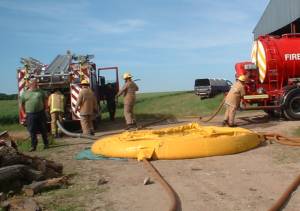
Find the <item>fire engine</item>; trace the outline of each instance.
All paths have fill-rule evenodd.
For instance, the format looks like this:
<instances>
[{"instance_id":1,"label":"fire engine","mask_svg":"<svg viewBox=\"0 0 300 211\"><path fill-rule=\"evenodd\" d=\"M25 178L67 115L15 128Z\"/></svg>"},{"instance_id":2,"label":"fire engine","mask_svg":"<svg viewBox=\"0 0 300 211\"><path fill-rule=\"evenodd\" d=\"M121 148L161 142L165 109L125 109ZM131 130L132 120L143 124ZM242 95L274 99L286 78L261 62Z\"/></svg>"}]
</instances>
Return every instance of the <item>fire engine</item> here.
<instances>
[{"instance_id":1,"label":"fire engine","mask_svg":"<svg viewBox=\"0 0 300 211\"><path fill-rule=\"evenodd\" d=\"M272 116L279 116L279 115L292 120L300 119L300 34L287 34L280 36L276 36L266 35L258 37L254 42L251 56L253 61L242 62L235 64L236 77L242 74L247 74L249 79L246 84L246 95L242 101L242 108L246 110L263 110Z\"/></svg>"},{"instance_id":2,"label":"fire engine","mask_svg":"<svg viewBox=\"0 0 300 211\"><path fill-rule=\"evenodd\" d=\"M105 89L107 84L104 76L100 74L104 71L115 71L115 78L110 83L113 88L115 93L117 93L119 89L118 67L102 67L97 69L96 64L91 61L94 57L93 55L75 55L68 51L66 55L57 55L55 59L47 66L38 60L31 57L27 58L21 58L22 68L17 69L18 91L19 96L27 89L27 79L33 78L37 79L39 88L40 88L49 93L55 89L59 89L64 95L66 100L64 117L64 121L80 120L79 112L75 112L75 107L80 90L81 90L80 83L84 79L90 82L90 87L94 92L99 105L101 100L105 100ZM19 108L19 122L24 125L25 122L24 115Z\"/></svg>"}]
</instances>

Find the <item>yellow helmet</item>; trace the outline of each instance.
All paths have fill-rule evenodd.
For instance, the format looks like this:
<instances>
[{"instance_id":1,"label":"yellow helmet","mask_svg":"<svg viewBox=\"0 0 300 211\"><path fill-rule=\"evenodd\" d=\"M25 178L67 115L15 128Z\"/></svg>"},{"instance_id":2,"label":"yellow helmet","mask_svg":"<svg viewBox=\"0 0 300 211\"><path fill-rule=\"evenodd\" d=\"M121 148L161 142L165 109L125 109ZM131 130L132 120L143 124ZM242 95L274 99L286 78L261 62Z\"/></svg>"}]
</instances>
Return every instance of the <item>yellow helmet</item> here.
<instances>
[{"instance_id":1,"label":"yellow helmet","mask_svg":"<svg viewBox=\"0 0 300 211\"><path fill-rule=\"evenodd\" d=\"M125 79L132 78L132 75L129 73L124 73L123 76L124 81Z\"/></svg>"},{"instance_id":2,"label":"yellow helmet","mask_svg":"<svg viewBox=\"0 0 300 211\"><path fill-rule=\"evenodd\" d=\"M81 85L89 85L89 82L88 81L84 79L84 80L81 81Z\"/></svg>"},{"instance_id":3,"label":"yellow helmet","mask_svg":"<svg viewBox=\"0 0 300 211\"><path fill-rule=\"evenodd\" d=\"M246 76L244 75L240 75L238 78L239 81L245 82L246 80Z\"/></svg>"}]
</instances>

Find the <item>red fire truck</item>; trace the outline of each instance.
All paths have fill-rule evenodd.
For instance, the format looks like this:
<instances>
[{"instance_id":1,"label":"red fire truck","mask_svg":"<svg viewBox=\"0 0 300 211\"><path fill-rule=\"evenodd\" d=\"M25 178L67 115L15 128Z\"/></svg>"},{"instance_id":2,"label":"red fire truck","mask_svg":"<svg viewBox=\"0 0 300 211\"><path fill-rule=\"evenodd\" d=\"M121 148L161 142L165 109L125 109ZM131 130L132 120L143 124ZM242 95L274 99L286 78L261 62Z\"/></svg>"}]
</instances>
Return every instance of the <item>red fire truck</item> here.
<instances>
[{"instance_id":1,"label":"red fire truck","mask_svg":"<svg viewBox=\"0 0 300 211\"><path fill-rule=\"evenodd\" d=\"M300 119L300 34L287 34L280 36L273 36L267 35L258 37L254 42L252 50L252 62L245 62L237 63L235 67L236 71L236 77L242 74L246 74L249 76L249 80L246 85L246 95L243 100L242 104L243 104L242 108L246 110L265 110L270 115L280 115L285 117L288 119Z\"/></svg>"},{"instance_id":2,"label":"red fire truck","mask_svg":"<svg viewBox=\"0 0 300 211\"><path fill-rule=\"evenodd\" d=\"M90 60L95 56L91 55L77 55L67 52L67 55L58 55L50 65L45 65L39 61L30 57L28 58L21 58L21 62L24 66L17 70L18 90L19 97L26 89L27 78L37 78L39 87L49 93L55 89L59 89L64 94L66 101L64 119L67 121L79 120L79 113L75 111L75 106L77 102L78 95L81 89L80 86L80 82L84 79L89 81L92 91L93 89L99 104L101 100L105 100L105 95L103 91L106 85L105 78L104 76L100 75L100 71L107 70L115 71L115 75L114 82L110 81L110 85L113 84L114 92L117 93L119 89L118 67L106 67L97 69L96 64ZM24 115L19 108L19 122L24 125L25 122Z\"/></svg>"}]
</instances>

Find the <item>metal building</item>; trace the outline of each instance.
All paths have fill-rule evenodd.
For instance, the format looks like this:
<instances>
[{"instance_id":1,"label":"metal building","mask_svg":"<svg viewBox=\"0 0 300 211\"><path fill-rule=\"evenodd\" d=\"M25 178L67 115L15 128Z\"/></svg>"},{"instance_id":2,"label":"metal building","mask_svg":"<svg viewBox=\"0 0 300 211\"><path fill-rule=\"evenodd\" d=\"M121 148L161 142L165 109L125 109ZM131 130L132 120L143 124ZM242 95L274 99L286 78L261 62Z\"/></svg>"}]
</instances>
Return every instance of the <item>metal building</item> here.
<instances>
[{"instance_id":1,"label":"metal building","mask_svg":"<svg viewBox=\"0 0 300 211\"><path fill-rule=\"evenodd\" d=\"M270 1L265 10L262 16L253 31L254 39L257 39L258 36L267 34L274 35L280 35L288 33L300 33L300 0L270 0Z\"/></svg>"}]
</instances>

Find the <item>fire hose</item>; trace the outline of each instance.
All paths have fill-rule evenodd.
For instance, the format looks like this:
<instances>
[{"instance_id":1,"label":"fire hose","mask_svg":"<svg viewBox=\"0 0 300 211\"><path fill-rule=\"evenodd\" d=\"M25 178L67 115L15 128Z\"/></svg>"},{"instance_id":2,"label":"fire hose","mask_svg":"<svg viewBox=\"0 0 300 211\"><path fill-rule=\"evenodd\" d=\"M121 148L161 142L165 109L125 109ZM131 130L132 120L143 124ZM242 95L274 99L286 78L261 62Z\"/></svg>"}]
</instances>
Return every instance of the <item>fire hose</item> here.
<instances>
[{"instance_id":1,"label":"fire hose","mask_svg":"<svg viewBox=\"0 0 300 211\"><path fill-rule=\"evenodd\" d=\"M157 169L153 166L149 160L145 159L143 159L143 162L144 166L153 176L161 185L164 189L167 194L168 194L170 201L170 206L168 210L171 211L181 211L181 203L180 199L177 194L174 190L167 182L162 176Z\"/></svg>"},{"instance_id":2,"label":"fire hose","mask_svg":"<svg viewBox=\"0 0 300 211\"><path fill-rule=\"evenodd\" d=\"M143 163L146 169L148 169L161 185L165 191L169 195L170 201L170 206L169 210L174 211L181 210L181 203L179 198L177 194L174 190L166 181L155 167L148 160L144 159ZM268 211L276 211L281 209L287 202L293 192L297 189L300 184L300 174L295 180L286 190L278 200L274 204ZM269 140L270 141L272 140L280 144L292 146L300 146L300 138L296 138L286 137L279 134L273 133L264 133L260 132L259 135L263 136L265 141ZM67 131L58 120L57 124L64 134L73 137L85 138L93 140L96 140L104 136L99 137L95 136L85 135L77 133L74 133ZM104 134L107 135L112 135L110 134ZM223 103L219 104L223 105Z\"/></svg>"},{"instance_id":3,"label":"fire hose","mask_svg":"<svg viewBox=\"0 0 300 211\"><path fill-rule=\"evenodd\" d=\"M57 125L64 134L71 137L76 138L85 138L93 140L97 140L102 137L110 135L117 134L118 134L124 131L122 131L107 133L103 135L99 136L88 135L80 133L74 133L67 130L66 130L60 122L61 121L56 121ZM156 120L149 123L146 123L138 127L137 129L142 129L151 125L167 120L167 118L161 118L163 119Z\"/></svg>"},{"instance_id":4,"label":"fire hose","mask_svg":"<svg viewBox=\"0 0 300 211\"><path fill-rule=\"evenodd\" d=\"M288 137L278 134L274 133L260 133L260 135L264 136L264 139L267 140L273 140L278 143L280 144L292 146L300 146L300 138L296 138Z\"/></svg>"},{"instance_id":5,"label":"fire hose","mask_svg":"<svg viewBox=\"0 0 300 211\"><path fill-rule=\"evenodd\" d=\"M278 211L282 209L287 203L293 192L297 189L300 184L300 175L298 175L291 185L287 188L281 196L273 205L269 210L270 211ZM286 137L279 134L273 133L260 133L263 137L264 135L265 140L273 140L278 143L281 144L291 146L300 146L300 138L298 138Z\"/></svg>"},{"instance_id":6,"label":"fire hose","mask_svg":"<svg viewBox=\"0 0 300 211\"><path fill-rule=\"evenodd\" d=\"M86 135L81 133L74 133L69 131L64 128L60 122L61 121L58 121L56 122L58 127L65 135L75 138L85 138L93 140L96 140L100 138L100 137L90 135Z\"/></svg>"},{"instance_id":7,"label":"fire hose","mask_svg":"<svg viewBox=\"0 0 300 211\"><path fill-rule=\"evenodd\" d=\"M213 114L208 117L207 119L203 120L202 121L202 117L199 117L201 122L208 122L212 120L221 110L225 102L225 98L224 98L217 108L213 113Z\"/></svg>"},{"instance_id":8,"label":"fire hose","mask_svg":"<svg viewBox=\"0 0 300 211\"><path fill-rule=\"evenodd\" d=\"M300 184L300 175L298 175L298 176L293 182L286 190L276 202L269 210L270 211L278 211L282 209L287 202L291 196L291 195L297 188Z\"/></svg>"}]
</instances>

